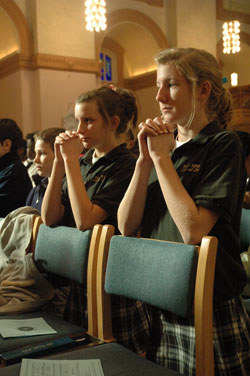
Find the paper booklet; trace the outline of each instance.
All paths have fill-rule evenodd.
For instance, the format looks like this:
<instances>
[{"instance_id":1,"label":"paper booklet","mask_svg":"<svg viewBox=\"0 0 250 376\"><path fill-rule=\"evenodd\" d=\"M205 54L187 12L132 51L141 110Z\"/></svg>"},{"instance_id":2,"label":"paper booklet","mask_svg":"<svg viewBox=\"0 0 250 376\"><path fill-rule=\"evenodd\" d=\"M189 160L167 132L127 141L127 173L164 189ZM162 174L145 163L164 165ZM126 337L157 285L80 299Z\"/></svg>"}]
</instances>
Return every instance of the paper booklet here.
<instances>
[{"instance_id":1,"label":"paper booklet","mask_svg":"<svg viewBox=\"0 0 250 376\"><path fill-rule=\"evenodd\" d=\"M88 360L51 360L23 359L21 366L20 376L44 376L46 373L46 376L104 376L104 375L100 359Z\"/></svg>"},{"instance_id":2,"label":"paper booklet","mask_svg":"<svg viewBox=\"0 0 250 376\"><path fill-rule=\"evenodd\" d=\"M33 318L29 319L24 319L26 320L20 319L15 320L9 319L0 319L0 333L3 338L16 337L21 337L41 335L57 333L51 326L47 324L43 318Z\"/></svg>"}]
</instances>

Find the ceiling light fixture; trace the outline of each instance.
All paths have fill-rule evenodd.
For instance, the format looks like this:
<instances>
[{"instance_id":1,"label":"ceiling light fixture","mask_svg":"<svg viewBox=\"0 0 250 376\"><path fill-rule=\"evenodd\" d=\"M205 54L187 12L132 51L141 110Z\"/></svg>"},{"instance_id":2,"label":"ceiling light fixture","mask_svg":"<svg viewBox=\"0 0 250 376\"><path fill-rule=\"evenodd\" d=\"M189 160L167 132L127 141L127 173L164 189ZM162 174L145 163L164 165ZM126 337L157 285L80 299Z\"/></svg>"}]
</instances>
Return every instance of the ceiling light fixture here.
<instances>
[{"instance_id":1,"label":"ceiling light fixture","mask_svg":"<svg viewBox=\"0 0 250 376\"><path fill-rule=\"evenodd\" d=\"M240 51L240 34L239 36L240 30L240 22L236 20L232 20L234 21L228 21L223 24L223 52L224 54L228 54L232 53L234 54Z\"/></svg>"},{"instance_id":2,"label":"ceiling light fixture","mask_svg":"<svg viewBox=\"0 0 250 376\"><path fill-rule=\"evenodd\" d=\"M105 30L107 26L106 23L106 15L105 17L106 9L106 2L103 0L86 0L85 3L85 14L86 26L86 30L91 31L95 31L97 32Z\"/></svg>"}]
</instances>

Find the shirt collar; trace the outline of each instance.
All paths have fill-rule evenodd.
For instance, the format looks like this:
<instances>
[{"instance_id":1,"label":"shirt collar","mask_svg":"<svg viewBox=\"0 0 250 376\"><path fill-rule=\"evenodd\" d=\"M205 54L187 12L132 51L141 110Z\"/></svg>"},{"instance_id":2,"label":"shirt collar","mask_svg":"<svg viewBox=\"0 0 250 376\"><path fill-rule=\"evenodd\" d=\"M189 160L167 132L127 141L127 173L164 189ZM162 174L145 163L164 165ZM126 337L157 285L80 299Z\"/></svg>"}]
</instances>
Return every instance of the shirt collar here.
<instances>
[{"instance_id":1,"label":"shirt collar","mask_svg":"<svg viewBox=\"0 0 250 376\"><path fill-rule=\"evenodd\" d=\"M48 181L49 183L48 177L44 177L44 179L43 177L41 181L42 185L44 185L46 188L48 184Z\"/></svg>"},{"instance_id":2,"label":"shirt collar","mask_svg":"<svg viewBox=\"0 0 250 376\"><path fill-rule=\"evenodd\" d=\"M117 154L120 153L122 153L128 149L126 149L126 145L125 143L119 145L113 149L108 153L99 159L100 160L104 158L109 160L112 161L117 158ZM91 149L86 152L82 158L81 156L81 161L85 162L88 164L92 165L92 156L94 152L94 149Z\"/></svg>"},{"instance_id":3,"label":"shirt collar","mask_svg":"<svg viewBox=\"0 0 250 376\"><path fill-rule=\"evenodd\" d=\"M218 124L215 120L206 125L193 139L192 139L187 143L193 143L202 144L206 143L209 138L214 136L216 134L224 131ZM175 138L177 135L177 129L175 132Z\"/></svg>"}]
</instances>

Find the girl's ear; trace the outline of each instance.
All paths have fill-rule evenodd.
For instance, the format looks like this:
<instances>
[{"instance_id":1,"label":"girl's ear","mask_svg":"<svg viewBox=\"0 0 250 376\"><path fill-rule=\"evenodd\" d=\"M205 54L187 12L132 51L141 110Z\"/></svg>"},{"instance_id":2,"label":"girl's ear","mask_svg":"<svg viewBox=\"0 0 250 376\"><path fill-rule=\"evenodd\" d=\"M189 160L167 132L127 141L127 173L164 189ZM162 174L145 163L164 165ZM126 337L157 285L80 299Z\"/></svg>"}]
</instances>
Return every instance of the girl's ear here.
<instances>
[{"instance_id":1,"label":"girl's ear","mask_svg":"<svg viewBox=\"0 0 250 376\"><path fill-rule=\"evenodd\" d=\"M211 91L211 85L210 81L207 80L203 82L202 83L199 87L198 90L199 95L205 99L207 99Z\"/></svg>"},{"instance_id":2,"label":"girl's ear","mask_svg":"<svg viewBox=\"0 0 250 376\"><path fill-rule=\"evenodd\" d=\"M116 115L112 117L111 121L111 125L113 130L116 131L120 123L120 120L119 116Z\"/></svg>"}]
</instances>

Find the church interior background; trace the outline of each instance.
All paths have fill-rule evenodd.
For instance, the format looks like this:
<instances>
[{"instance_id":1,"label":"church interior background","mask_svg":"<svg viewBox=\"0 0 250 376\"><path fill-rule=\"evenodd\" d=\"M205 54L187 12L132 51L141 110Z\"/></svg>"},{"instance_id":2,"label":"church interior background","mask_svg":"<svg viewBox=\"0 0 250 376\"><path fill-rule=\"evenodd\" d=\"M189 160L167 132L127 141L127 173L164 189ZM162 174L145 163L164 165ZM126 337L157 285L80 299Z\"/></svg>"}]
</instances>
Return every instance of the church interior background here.
<instances>
[{"instance_id":1,"label":"church interior background","mask_svg":"<svg viewBox=\"0 0 250 376\"><path fill-rule=\"evenodd\" d=\"M0 0L0 117L13 118L23 130L24 135L30 132L64 124L68 128L72 119L74 102L80 93L97 87L104 83L108 83L134 90L139 108L139 121L159 115L158 105L155 100L156 88L155 84L156 74L154 56L162 49L174 47L188 47L203 48L216 56L226 78L225 86L233 93L234 107L233 128L250 132L250 0L240 0L106 0L107 27L105 31L93 32L85 30L85 0ZM237 19L240 23L240 53L223 55L222 32L222 24L229 19ZM238 72L238 86L231 87L230 76L232 72Z\"/></svg>"}]
</instances>

